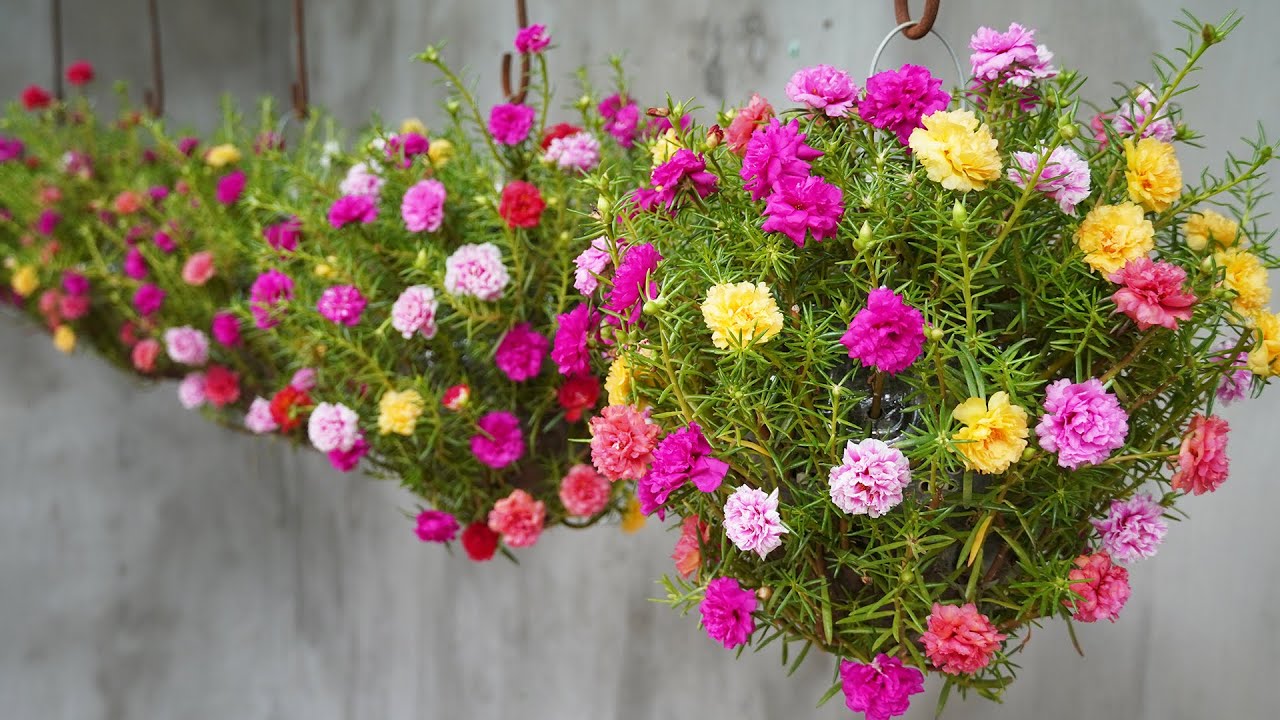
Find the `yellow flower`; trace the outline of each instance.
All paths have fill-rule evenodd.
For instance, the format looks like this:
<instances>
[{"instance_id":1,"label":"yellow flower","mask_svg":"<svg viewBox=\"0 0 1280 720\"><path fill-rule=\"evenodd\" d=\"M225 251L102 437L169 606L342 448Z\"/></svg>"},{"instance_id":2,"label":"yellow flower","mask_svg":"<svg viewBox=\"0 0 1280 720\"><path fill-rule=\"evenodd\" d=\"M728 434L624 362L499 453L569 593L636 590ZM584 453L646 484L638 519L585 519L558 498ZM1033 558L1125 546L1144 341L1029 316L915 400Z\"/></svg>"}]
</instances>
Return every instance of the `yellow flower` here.
<instances>
[{"instance_id":1,"label":"yellow flower","mask_svg":"<svg viewBox=\"0 0 1280 720\"><path fill-rule=\"evenodd\" d=\"M215 168L220 168L238 162L241 158L241 153L234 145L228 144L222 144L210 148L206 153L205 160L208 165Z\"/></svg>"},{"instance_id":2,"label":"yellow flower","mask_svg":"<svg viewBox=\"0 0 1280 720\"><path fill-rule=\"evenodd\" d=\"M711 287L701 308L705 323L712 332L712 341L717 348L746 347L756 342L766 342L778 334L783 326L783 317L767 285L763 283L742 282L734 284L721 284Z\"/></svg>"},{"instance_id":3,"label":"yellow flower","mask_svg":"<svg viewBox=\"0 0 1280 720\"><path fill-rule=\"evenodd\" d=\"M634 379L632 369L624 354L619 354L612 362L609 368L605 382L605 387L610 405L624 405L629 404L629 397L632 391Z\"/></svg>"},{"instance_id":4,"label":"yellow flower","mask_svg":"<svg viewBox=\"0 0 1280 720\"><path fill-rule=\"evenodd\" d=\"M657 138L653 144L651 150L652 159L655 166L666 162L682 147L677 133L672 127Z\"/></svg>"},{"instance_id":5,"label":"yellow flower","mask_svg":"<svg viewBox=\"0 0 1280 720\"><path fill-rule=\"evenodd\" d=\"M54 346L63 353L70 353L74 350L76 343L76 336L72 328L66 325L59 325L54 329L52 338Z\"/></svg>"},{"instance_id":6,"label":"yellow flower","mask_svg":"<svg viewBox=\"0 0 1280 720\"><path fill-rule=\"evenodd\" d=\"M1203 251L1211 239L1219 248L1226 248L1235 244L1239 237L1239 227L1237 222L1212 210L1206 210L1190 215L1183 226L1187 244L1192 250Z\"/></svg>"},{"instance_id":7,"label":"yellow flower","mask_svg":"<svg viewBox=\"0 0 1280 720\"><path fill-rule=\"evenodd\" d=\"M646 520L645 516L641 511L641 507L639 501L633 495L628 499L621 523L621 527L624 532L630 534L634 534L644 527Z\"/></svg>"},{"instance_id":8,"label":"yellow flower","mask_svg":"<svg viewBox=\"0 0 1280 720\"><path fill-rule=\"evenodd\" d=\"M380 413L378 420L379 432L384 435L394 433L409 436L413 434L416 423L424 409L424 403L422 398L416 390L411 389L400 392L388 391L381 397L379 405Z\"/></svg>"},{"instance_id":9,"label":"yellow flower","mask_svg":"<svg viewBox=\"0 0 1280 720\"><path fill-rule=\"evenodd\" d=\"M399 128L399 134L415 133L419 135L426 136L428 131L424 123L419 118L413 117L404 119Z\"/></svg>"},{"instance_id":10,"label":"yellow flower","mask_svg":"<svg viewBox=\"0 0 1280 720\"><path fill-rule=\"evenodd\" d=\"M1093 208L1082 222L1074 238L1081 250L1085 252L1085 261L1094 269L1104 274L1109 274L1118 270L1131 260L1147 255L1154 248L1154 227L1145 217L1141 208L1134 203L1124 203L1117 205L1100 205Z\"/></svg>"},{"instance_id":11,"label":"yellow flower","mask_svg":"<svg viewBox=\"0 0 1280 720\"><path fill-rule=\"evenodd\" d=\"M1266 307L1271 297L1271 290L1268 284L1268 272L1259 258L1246 250L1235 248L1215 253L1217 264L1225 269L1223 284L1225 288L1237 293L1232 302L1233 309L1240 314L1248 316Z\"/></svg>"},{"instance_id":12,"label":"yellow flower","mask_svg":"<svg viewBox=\"0 0 1280 720\"><path fill-rule=\"evenodd\" d=\"M332 266L326 263L320 263L315 266L313 271L316 276L322 278L327 278L333 276L335 271Z\"/></svg>"},{"instance_id":13,"label":"yellow flower","mask_svg":"<svg viewBox=\"0 0 1280 720\"><path fill-rule=\"evenodd\" d=\"M454 155L455 148L452 142L444 138L429 141L428 156L431 163L435 168L443 167Z\"/></svg>"},{"instance_id":14,"label":"yellow flower","mask_svg":"<svg viewBox=\"0 0 1280 720\"><path fill-rule=\"evenodd\" d=\"M1254 318L1254 330L1259 342L1248 354L1248 369L1253 373L1263 378L1276 374L1280 374L1280 313L1258 312Z\"/></svg>"},{"instance_id":15,"label":"yellow flower","mask_svg":"<svg viewBox=\"0 0 1280 720\"><path fill-rule=\"evenodd\" d=\"M13 274L11 280L11 287L14 292L20 296L27 297L34 293L39 286L39 277L34 267L29 265L19 266Z\"/></svg>"},{"instance_id":16,"label":"yellow flower","mask_svg":"<svg viewBox=\"0 0 1280 720\"><path fill-rule=\"evenodd\" d=\"M1124 141L1127 164L1126 176L1130 198L1149 211L1162 212L1168 209L1181 193L1182 181L1180 166L1172 145L1154 138L1143 138L1135 145L1131 138Z\"/></svg>"},{"instance_id":17,"label":"yellow flower","mask_svg":"<svg viewBox=\"0 0 1280 720\"><path fill-rule=\"evenodd\" d=\"M956 449L964 458L966 467L988 474L1002 474L1009 466L1020 458L1027 445L1028 429L1026 411L1018 406L1011 404L1006 393L1001 391L993 394L988 402L978 398L970 398L953 410L953 417L966 425L952 436Z\"/></svg>"},{"instance_id":18,"label":"yellow flower","mask_svg":"<svg viewBox=\"0 0 1280 720\"><path fill-rule=\"evenodd\" d=\"M972 112L964 110L935 112L923 118L924 127L913 130L909 139L909 145L927 172L929 179L941 183L944 188L963 192L985 189L988 184L1000 178L1002 165L998 150L998 142L991 134L988 128L979 124Z\"/></svg>"}]
</instances>

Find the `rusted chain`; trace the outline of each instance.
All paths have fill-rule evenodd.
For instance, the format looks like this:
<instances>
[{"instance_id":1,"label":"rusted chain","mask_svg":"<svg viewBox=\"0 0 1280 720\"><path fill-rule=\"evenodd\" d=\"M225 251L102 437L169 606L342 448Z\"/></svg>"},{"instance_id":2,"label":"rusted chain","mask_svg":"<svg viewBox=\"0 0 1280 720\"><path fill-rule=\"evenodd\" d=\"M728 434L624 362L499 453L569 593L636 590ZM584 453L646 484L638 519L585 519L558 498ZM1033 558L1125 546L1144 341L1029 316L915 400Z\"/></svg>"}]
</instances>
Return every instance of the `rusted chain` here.
<instances>
[{"instance_id":1,"label":"rusted chain","mask_svg":"<svg viewBox=\"0 0 1280 720\"><path fill-rule=\"evenodd\" d=\"M150 28L152 71L152 87L144 91L144 102L149 112L156 117L160 117L164 110L164 87L160 27L157 4L157 0L148 0L148 12Z\"/></svg>"},{"instance_id":2,"label":"rusted chain","mask_svg":"<svg viewBox=\"0 0 1280 720\"><path fill-rule=\"evenodd\" d=\"M294 0L293 5L296 63L296 78L291 88L294 113L299 120L306 119L309 113L309 84L306 54L304 0Z\"/></svg>"},{"instance_id":3,"label":"rusted chain","mask_svg":"<svg viewBox=\"0 0 1280 720\"><path fill-rule=\"evenodd\" d=\"M521 68L520 83L517 89L513 91L511 78L512 54L508 52L503 54L501 64L501 79L503 92L508 102L519 104L524 102L529 86L531 74L531 61L528 53L521 53ZM516 0L516 8L518 27L522 29L528 26L527 9L525 0Z\"/></svg>"},{"instance_id":4,"label":"rusted chain","mask_svg":"<svg viewBox=\"0 0 1280 720\"><path fill-rule=\"evenodd\" d=\"M903 30L903 35L910 39L917 40L926 36L932 28L939 10L940 0L925 0L923 14L920 20L913 25ZM896 22L900 24L913 22L910 13L909 0L894 0Z\"/></svg>"}]
</instances>

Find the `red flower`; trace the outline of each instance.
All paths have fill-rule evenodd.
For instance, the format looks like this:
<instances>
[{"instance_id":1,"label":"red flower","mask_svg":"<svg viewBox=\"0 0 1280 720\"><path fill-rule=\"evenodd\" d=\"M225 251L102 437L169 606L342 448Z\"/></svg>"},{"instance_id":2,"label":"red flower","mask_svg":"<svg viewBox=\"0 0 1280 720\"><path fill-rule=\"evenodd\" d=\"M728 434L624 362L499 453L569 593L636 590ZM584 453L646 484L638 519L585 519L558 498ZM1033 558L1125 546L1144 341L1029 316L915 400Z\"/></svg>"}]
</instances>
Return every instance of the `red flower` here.
<instances>
[{"instance_id":1,"label":"red flower","mask_svg":"<svg viewBox=\"0 0 1280 720\"><path fill-rule=\"evenodd\" d=\"M546 206L537 187L527 182L517 180L513 180L503 188L499 209L499 214L509 227L533 228L539 224L541 215Z\"/></svg>"},{"instance_id":2,"label":"red flower","mask_svg":"<svg viewBox=\"0 0 1280 720\"><path fill-rule=\"evenodd\" d=\"M468 404L470 396L470 390L468 385L464 384L458 384L450 387L446 390L442 398L442 403L448 410L457 411L463 408Z\"/></svg>"},{"instance_id":3,"label":"red flower","mask_svg":"<svg viewBox=\"0 0 1280 720\"><path fill-rule=\"evenodd\" d=\"M213 405L220 408L235 402L239 398L240 392L238 374L223 366L210 364L205 373L205 391L206 399Z\"/></svg>"},{"instance_id":4,"label":"red flower","mask_svg":"<svg viewBox=\"0 0 1280 720\"><path fill-rule=\"evenodd\" d=\"M489 528L485 522L478 521L470 524L463 531L460 538L462 546L470 559L477 562L487 561L492 558L496 551L498 544L499 536Z\"/></svg>"},{"instance_id":5,"label":"red flower","mask_svg":"<svg viewBox=\"0 0 1280 720\"><path fill-rule=\"evenodd\" d=\"M43 109L49 107L53 100L52 96L48 91L41 87L33 84L24 89L21 94L21 100L22 104L26 110L31 111Z\"/></svg>"},{"instance_id":6,"label":"red flower","mask_svg":"<svg viewBox=\"0 0 1280 720\"><path fill-rule=\"evenodd\" d=\"M282 433L287 433L298 427L302 421L301 415L306 408L312 405L312 401L308 393L293 386L289 385L275 394L270 401L269 407L272 418L276 423Z\"/></svg>"},{"instance_id":7,"label":"red flower","mask_svg":"<svg viewBox=\"0 0 1280 720\"><path fill-rule=\"evenodd\" d=\"M558 390L558 400L562 408L566 411L565 417L568 422L576 422L581 419L583 412L594 407L599 397L600 389L598 381L595 377L588 375L576 375L565 382Z\"/></svg>"},{"instance_id":8,"label":"red flower","mask_svg":"<svg viewBox=\"0 0 1280 720\"><path fill-rule=\"evenodd\" d=\"M540 144L541 150L546 151L554 140L571 136L582 132L581 128L568 123L559 123L546 129Z\"/></svg>"},{"instance_id":9,"label":"red flower","mask_svg":"<svg viewBox=\"0 0 1280 720\"><path fill-rule=\"evenodd\" d=\"M82 86L92 81L95 76L93 65L86 61L82 60L73 63L66 69L66 79L71 85L78 86Z\"/></svg>"}]
</instances>

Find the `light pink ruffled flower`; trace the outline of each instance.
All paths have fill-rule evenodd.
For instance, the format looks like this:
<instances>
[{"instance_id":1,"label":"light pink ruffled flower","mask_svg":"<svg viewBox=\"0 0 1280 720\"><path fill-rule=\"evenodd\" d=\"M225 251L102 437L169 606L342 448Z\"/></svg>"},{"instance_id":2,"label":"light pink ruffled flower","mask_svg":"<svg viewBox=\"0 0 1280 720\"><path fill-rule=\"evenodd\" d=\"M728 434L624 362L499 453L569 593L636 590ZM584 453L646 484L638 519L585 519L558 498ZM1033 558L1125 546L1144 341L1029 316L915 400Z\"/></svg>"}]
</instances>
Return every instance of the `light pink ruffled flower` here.
<instances>
[{"instance_id":1,"label":"light pink ruffled flower","mask_svg":"<svg viewBox=\"0 0 1280 720\"><path fill-rule=\"evenodd\" d=\"M261 397L255 397L250 406L244 418L244 425L246 429L255 434L264 434L273 432L279 428L271 413L269 400Z\"/></svg>"},{"instance_id":2,"label":"light pink ruffled flower","mask_svg":"<svg viewBox=\"0 0 1280 720\"><path fill-rule=\"evenodd\" d=\"M445 187L440 181L433 179L425 179L414 184L404 194L401 206L401 214L407 230L411 232L434 232L440 228L444 217L444 205L447 193Z\"/></svg>"},{"instance_id":3,"label":"light pink ruffled flower","mask_svg":"<svg viewBox=\"0 0 1280 720\"><path fill-rule=\"evenodd\" d=\"M755 629L754 613L757 607L757 599L755 593L745 588L734 578L723 577L710 581L699 607L703 626L709 637L719 642L727 649L732 649L748 642Z\"/></svg>"},{"instance_id":4,"label":"light pink ruffled flower","mask_svg":"<svg viewBox=\"0 0 1280 720\"><path fill-rule=\"evenodd\" d=\"M602 511L608 504L611 492L611 485L608 479L596 472L591 466L583 464L575 464L567 473L560 483L559 497L567 512L571 515L581 517L590 517Z\"/></svg>"},{"instance_id":5,"label":"light pink ruffled flower","mask_svg":"<svg viewBox=\"0 0 1280 720\"><path fill-rule=\"evenodd\" d=\"M496 348L494 358L496 366L513 382L523 382L536 376L540 371L543 359L547 352L548 342L546 338L535 330L529 323L518 323L506 332Z\"/></svg>"},{"instance_id":6,"label":"light pink ruffled flower","mask_svg":"<svg viewBox=\"0 0 1280 720\"><path fill-rule=\"evenodd\" d=\"M212 253L208 251L201 251L190 256L184 264L181 273L182 279L188 284L194 286L202 286L214 276L216 270Z\"/></svg>"},{"instance_id":7,"label":"light pink ruffled flower","mask_svg":"<svg viewBox=\"0 0 1280 720\"><path fill-rule=\"evenodd\" d=\"M609 405L590 421L592 463L598 471L611 481L626 479L637 479L643 476L648 467L660 428L649 420L647 411L643 412L627 405Z\"/></svg>"},{"instance_id":8,"label":"light pink ruffled flower","mask_svg":"<svg viewBox=\"0 0 1280 720\"><path fill-rule=\"evenodd\" d=\"M1229 425L1226 420L1216 416L1207 416L1197 413L1192 419L1184 435L1177 458L1178 468L1171 480L1172 489L1197 495L1217 490L1229 476L1229 461L1226 451Z\"/></svg>"},{"instance_id":9,"label":"light pink ruffled flower","mask_svg":"<svg viewBox=\"0 0 1280 720\"><path fill-rule=\"evenodd\" d=\"M1141 138L1153 137L1164 142L1172 142L1176 134L1176 127L1169 113L1169 106L1164 107L1152 117L1152 113L1158 101L1154 93L1143 87L1130 102L1124 103L1110 120L1115 132L1123 137L1132 135L1146 122ZM1106 140L1105 131L1100 139ZM1147 117L1151 117L1150 123Z\"/></svg>"},{"instance_id":10,"label":"light pink ruffled flower","mask_svg":"<svg viewBox=\"0 0 1280 720\"><path fill-rule=\"evenodd\" d=\"M873 518L880 517L903 501L903 492L911 480L910 464L901 451L877 439L869 438L858 442L848 441L843 456L843 463L831 469L829 476L829 493L834 504L846 513L855 515L866 514Z\"/></svg>"},{"instance_id":11,"label":"light pink ruffled flower","mask_svg":"<svg viewBox=\"0 0 1280 720\"><path fill-rule=\"evenodd\" d=\"M536 501L524 490L516 489L507 497L497 501L488 516L488 528L502 536L502 540L510 547L516 548L532 546L538 539L543 529L545 518L545 504L541 501Z\"/></svg>"},{"instance_id":12,"label":"light pink ruffled flower","mask_svg":"<svg viewBox=\"0 0 1280 720\"><path fill-rule=\"evenodd\" d=\"M350 167L344 179L339 186L339 191L344 195L368 197L377 200L385 181L368 163L358 162Z\"/></svg>"},{"instance_id":13,"label":"light pink ruffled flower","mask_svg":"<svg viewBox=\"0 0 1280 720\"><path fill-rule=\"evenodd\" d=\"M434 338L438 329L436 319L438 304L433 288L425 285L416 285L405 289L394 303L391 312L392 327L406 339L412 338L415 333L420 333L427 339Z\"/></svg>"},{"instance_id":14,"label":"light pink ruffled flower","mask_svg":"<svg viewBox=\"0 0 1280 720\"><path fill-rule=\"evenodd\" d=\"M1036 184L1036 190L1043 193L1058 203L1061 210L1068 215L1075 215L1075 206L1090 195L1090 170L1087 163L1072 149L1065 147L1057 147L1050 154ZM1008 171L1009 181L1024 189L1040 163L1041 153L1023 152L1013 152L1013 162Z\"/></svg>"},{"instance_id":15,"label":"light pink ruffled flower","mask_svg":"<svg viewBox=\"0 0 1280 720\"><path fill-rule=\"evenodd\" d=\"M308 436L313 446L321 452L344 451L351 450L359 436L358 415L351 409L340 403L321 402L313 409L308 420Z\"/></svg>"},{"instance_id":16,"label":"light pink ruffled flower","mask_svg":"<svg viewBox=\"0 0 1280 720\"><path fill-rule=\"evenodd\" d=\"M789 99L831 117L844 117L858 100L858 89L847 73L835 67L823 64L802 69L796 72L786 85L786 94Z\"/></svg>"},{"instance_id":17,"label":"light pink ruffled flower","mask_svg":"<svg viewBox=\"0 0 1280 720\"><path fill-rule=\"evenodd\" d=\"M205 389L205 375L201 372L192 372L185 376L178 386L178 395L180 403L187 409L195 409L205 404L207 400Z\"/></svg>"},{"instance_id":18,"label":"light pink ruffled flower","mask_svg":"<svg viewBox=\"0 0 1280 720\"><path fill-rule=\"evenodd\" d=\"M475 457L483 464L494 469L501 469L520 459L525 454L525 442L519 419L514 414L504 411L493 411L481 417L477 423L479 432L471 437L470 446Z\"/></svg>"},{"instance_id":19,"label":"light pink ruffled flower","mask_svg":"<svg viewBox=\"0 0 1280 720\"><path fill-rule=\"evenodd\" d=\"M743 552L755 552L763 559L773 550L781 546L782 536L789 531L782 525L778 509L778 488L767 494L762 490L741 484L729 497L723 508L725 534Z\"/></svg>"},{"instance_id":20,"label":"light pink ruffled flower","mask_svg":"<svg viewBox=\"0 0 1280 720\"><path fill-rule=\"evenodd\" d=\"M301 392L308 392L316 387L317 381L317 375L315 369L304 367L295 372L292 376L290 381L289 386Z\"/></svg>"},{"instance_id":21,"label":"light pink ruffled flower","mask_svg":"<svg viewBox=\"0 0 1280 720\"><path fill-rule=\"evenodd\" d=\"M574 286L582 295L589 295L597 289L599 284L598 276L602 275L612 262L612 257L609 252L608 240L603 237L594 239L591 245L576 257L575 262L576 268Z\"/></svg>"},{"instance_id":22,"label":"light pink ruffled flower","mask_svg":"<svg viewBox=\"0 0 1280 720\"><path fill-rule=\"evenodd\" d=\"M510 279L508 272L503 263L500 249L491 243L486 242L481 244L467 244L460 247L446 260L446 271L444 281L444 290L453 295L471 296L486 301L492 301L501 298Z\"/></svg>"},{"instance_id":23,"label":"light pink ruffled flower","mask_svg":"<svg viewBox=\"0 0 1280 720\"><path fill-rule=\"evenodd\" d=\"M1216 397L1226 405L1234 403L1247 397L1252 386L1253 373L1247 367L1248 353L1242 353L1237 354L1232 363L1233 371L1224 376L1216 392Z\"/></svg>"},{"instance_id":24,"label":"light pink ruffled flower","mask_svg":"<svg viewBox=\"0 0 1280 720\"><path fill-rule=\"evenodd\" d=\"M164 334L166 350L170 358L176 362L195 367L203 366L208 360L209 341L206 335L201 331L189 326L183 326L167 329Z\"/></svg>"},{"instance_id":25,"label":"light pink ruffled flower","mask_svg":"<svg viewBox=\"0 0 1280 720\"><path fill-rule=\"evenodd\" d=\"M1125 568L1113 564L1110 556L1104 550L1088 555L1081 555L1075 561L1075 567L1069 573L1070 588L1079 598L1064 601L1064 605L1071 609L1074 620L1090 623L1106 618L1114 623L1130 596L1129 574Z\"/></svg>"},{"instance_id":26,"label":"light pink ruffled flower","mask_svg":"<svg viewBox=\"0 0 1280 720\"><path fill-rule=\"evenodd\" d=\"M1148 495L1142 494L1127 500L1113 500L1107 517L1100 519L1092 519L1091 523L1101 536L1103 548L1118 562L1128 563L1155 555L1168 530L1168 525L1162 517L1163 507Z\"/></svg>"},{"instance_id":27,"label":"light pink ruffled flower","mask_svg":"<svg viewBox=\"0 0 1280 720\"><path fill-rule=\"evenodd\" d=\"M363 312L368 302L354 285L341 285L326 288L322 293L317 303L317 310L325 318L333 323L353 327L359 324Z\"/></svg>"},{"instance_id":28,"label":"light pink ruffled flower","mask_svg":"<svg viewBox=\"0 0 1280 720\"><path fill-rule=\"evenodd\" d=\"M944 673L955 675L974 673L986 667L1006 636L997 632L993 624L971 603L960 606L935 603L929 616L927 630L922 637L927 656L937 669Z\"/></svg>"},{"instance_id":29,"label":"light pink ruffled flower","mask_svg":"<svg viewBox=\"0 0 1280 720\"><path fill-rule=\"evenodd\" d=\"M562 170L578 173L586 173L598 166L600 161L600 142L588 132L580 132L569 136L552 140L544 155L545 160L553 163Z\"/></svg>"},{"instance_id":30,"label":"light pink ruffled flower","mask_svg":"<svg viewBox=\"0 0 1280 720\"><path fill-rule=\"evenodd\" d=\"M870 664L847 660L841 660L839 671L847 708L852 711L865 713L865 720L885 720L906 714L910 704L910 696L924 691L923 673L916 668L904 666L899 658L880 653Z\"/></svg>"},{"instance_id":31,"label":"light pink ruffled flower","mask_svg":"<svg viewBox=\"0 0 1280 720\"><path fill-rule=\"evenodd\" d=\"M969 47L973 51L970 58L972 73L976 80L986 82L996 81L1025 89L1035 80L1053 77L1058 72L1050 65L1053 55L1044 45L1036 45L1033 30L1012 22L1007 32L1000 32L988 27L980 27L971 38Z\"/></svg>"},{"instance_id":32,"label":"light pink ruffled flower","mask_svg":"<svg viewBox=\"0 0 1280 720\"><path fill-rule=\"evenodd\" d=\"M1045 412L1035 429L1042 448L1057 455L1057 462L1060 467L1076 469L1083 465L1095 465L1101 463L1115 450L1123 447L1128 433L1128 417L1115 395L1107 392L1099 378L1091 378L1083 383L1073 383L1064 377L1047 386L1044 404Z\"/></svg>"},{"instance_id":33,"label":"light pink ruffled flower","mask_svg":"<svg viewBox=\"0 0 1280 720\"><path fill-rule=\"evenodd\" d=\"M1153 261L1146 257L1138 257L1107 277L1110 281L1121 286L1111 297L1118 310L1133 320L1140 330L1144 331L1154 326L1176 329L1179 321L1186 321L1192 317L1196 296L1184 287L1186 272L1179 266L1163 261Z\"/></svg>"}]
</instances>

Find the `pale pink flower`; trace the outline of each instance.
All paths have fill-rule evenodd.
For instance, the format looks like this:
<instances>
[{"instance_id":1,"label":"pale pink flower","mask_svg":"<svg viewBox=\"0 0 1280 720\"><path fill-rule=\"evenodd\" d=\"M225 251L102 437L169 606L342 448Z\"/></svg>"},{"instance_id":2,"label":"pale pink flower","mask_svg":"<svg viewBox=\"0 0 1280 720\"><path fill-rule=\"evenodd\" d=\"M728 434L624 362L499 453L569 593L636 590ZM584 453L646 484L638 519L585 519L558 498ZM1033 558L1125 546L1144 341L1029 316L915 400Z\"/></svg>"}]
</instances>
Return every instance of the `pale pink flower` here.
<instances>
[{"instance_id":1,"label":"pale pink flower","mask_svg":"<svg viewBox=\"0 0 1280 720\"><path fill-rule=\"evenodd\" d=\"M250 406L244 418L244 427L254 434L265 434L277 430L279 426L273 418L270 408L270 401L261 397L255 397Z\"/></svg>"},{"instance_id":2,"label":"pale pink flower","mask_svg":"<svg viewBox=\"0 0 1280 720\"><path fill-rule=\"evenodd\" d=\"M501 298L510 280L508 272L502 261L501 251L494 244L486 242L481 244L467 244L460 247L446 259L446 271L444 281L444 290L453 295L471 296L486 301L492 301Z\"/></svg>"},{"instance_id":3,"label":"pale pink flower","mask_svg":"<svg viewBox=\"0 0 1280 720\"><path fill-rule=\"evenodd\" d=\"M782 524L778 509L778 488L767 494L762 490L741 484L730 496L724 505L724 527L727 537L743 552L756 552L762 559L782 544L782 535L789 532Z\"/></svg>"},{"instance_id":4,"label":"pale pink flower","mask_svg":"<svg viewBox=\"0 0 1280 720\"><path fill-rule=\"evenodd\" d=\"M359 436L358 415L351 409L340 403L321 402L313 409L308 421L308 436L314 447L321 452L328 453L335 450L344 452L350 450Z\"/></svg>"},{"instance_id":5,"label":"pale pink flower","mask_svg":"<svg viewBox=\"0 0 1280 720\"><path fill-rule=\"evenodd\" d=\"M879 517L903 501L903 492L911 480L910 465L902 452L878 439L868 438L860 442L848 441L844 452L842 464L831 469L829 479L829 493L834 504L845 512L853 515L866 514L873 518Z\"/></svg>"},{"instance_id":6,"label":"pale pink flower","mask_svg":"<svg viewBox=\"0 0 1280 720\"><path fill-rule=\"evenodd\" d=\"M438 331L436 320L438 305L433 288L425 285L415 285L404 290L394 303L391 311L392 327L402 335L405 340L420 332L427 340L433 338Z\"/></svg>"},{"instance_id":7,"label":"pale pink flower","mask_svg":"<svg viewBox=\"0 0 1280 720\"><path fill-rule=\"evenodd\" d=\"M193 372L185 376L178 386L178 395L180 403L187 409L195 409L205 404L207 400L205 392L205 375L201 372Z\"/></svg>"},{"instance_id":8,"label":"pale pink flower","mask_svg":"<svg viewBox=\"0 0 1280 720\"><path fill-rule=\"evenodd\" d=\"M201 331L189 326L182 326L167 329L164 334L164 339L168 356L176 362L186 365L198 367L204 365L208 361L209 342L207 336Z\"/></svg>"}]
</instances>

